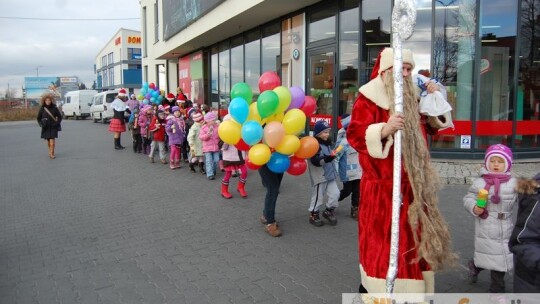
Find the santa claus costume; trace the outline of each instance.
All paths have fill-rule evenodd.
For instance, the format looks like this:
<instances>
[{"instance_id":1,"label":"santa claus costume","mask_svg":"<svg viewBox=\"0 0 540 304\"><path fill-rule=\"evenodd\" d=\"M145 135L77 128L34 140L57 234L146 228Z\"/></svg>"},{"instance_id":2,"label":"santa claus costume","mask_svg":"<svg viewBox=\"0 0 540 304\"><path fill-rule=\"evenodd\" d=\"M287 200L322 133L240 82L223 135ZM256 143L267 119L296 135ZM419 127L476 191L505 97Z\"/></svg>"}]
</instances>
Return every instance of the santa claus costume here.
<instances>
[{"instance_id":1,"label":"santa claus costume","mask_svg":"<svg viewBox=\"0 0 540 304\"><path fill-rule=\"evenodd\" d=\"M114 113L109 126L108 130L114 134L114 147L117 151L126 148L121 145L121 133L126 132L125 117L125 112L131 113L125 101L127 100L127 93L125 89L120 89L118 93L117 97L111 104Z\"/></svg>"},{"instance_id":2,"label":"santa claus costume","mask_svg":"<svg viewBox=\"0 0 540 304\"><path fill-rule=\"evenodd\" d=\"M363 176L361 180L359 222L359 264L362 284L361 291L372 293L386 293L386 277L389 265L392 209L393 164L393 134L384 137L383 130L393 113L393 90L387 89L393 86L392 68L393 64L393 49L387 48L380 53L371 76L371 81L361 87L353 109L347 135L349 142L359 153L360 164L363 169ZM435 134L442 123L437 117L430 118L419 115L415 90L410 75L404 78L404 122L402 148L401 188L402 198L399 224L400 228L398 256L398 269L394 287L394 293L427 293L434 292L434 270L440 269L452 259L448 228L437 207L437 175L430 165L429 152L425 139L426 133ZM415 67L411 51L403 49L403 64L409 73ZM406 84L409 77L408 88Z\"/></svg>"}]
</instances>

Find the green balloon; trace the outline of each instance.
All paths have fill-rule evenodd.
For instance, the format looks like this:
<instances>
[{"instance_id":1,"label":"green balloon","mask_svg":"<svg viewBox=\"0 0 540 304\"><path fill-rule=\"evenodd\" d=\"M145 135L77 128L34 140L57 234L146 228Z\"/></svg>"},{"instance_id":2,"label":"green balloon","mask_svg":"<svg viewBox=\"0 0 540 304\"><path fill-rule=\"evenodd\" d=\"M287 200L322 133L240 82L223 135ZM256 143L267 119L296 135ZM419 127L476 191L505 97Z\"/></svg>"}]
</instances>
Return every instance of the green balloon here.
<instances>
[{"instance_id":1,"label":"green balloon","mask_svg":"<svg viewBox=\"0 0 540 304\"><path fill-rule=\"evenodd\" d=\"M243 82L238 82L240 83L237 83L232 87L230 95L231 95L231 100L237 97L241 97L242 98L248 102L248 105L252 103L253 95L252 91L249 85Z\"/></svg>"},{"instance_id":2,"label":"green balloon","mask_svg":"<svg viewBox=\"0 0 540 304\"><path fill-rule=\"evenodd\" d=\"M272 115L275 113L278 107L279 103L279 98L277 94L273 91L272 90L269 90L262 92L259 96L257 100L257 109L259 113L259 114L263 119Z\"/></svg>"}]
</instances>

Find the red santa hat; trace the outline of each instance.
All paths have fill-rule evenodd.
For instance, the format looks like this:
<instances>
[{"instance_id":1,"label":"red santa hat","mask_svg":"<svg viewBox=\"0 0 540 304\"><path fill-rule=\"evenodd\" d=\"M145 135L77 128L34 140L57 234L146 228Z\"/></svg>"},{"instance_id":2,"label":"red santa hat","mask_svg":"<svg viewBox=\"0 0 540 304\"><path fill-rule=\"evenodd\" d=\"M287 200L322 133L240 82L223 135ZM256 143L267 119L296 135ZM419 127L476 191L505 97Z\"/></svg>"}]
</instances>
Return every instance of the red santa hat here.
<instances>
[{"instance_id":1,"label":"red santa hat","mask_svg":"<svg viewBox=\"0 0 540 304\"><path fill-rule=\"evenodd\" d=\"M181 94L178 94L176 98L177 102L183 103L187 100L186 99L183 93L179 93Z\"/></svg>"},{"instance_id":2,"label":"red santa hat","mask_svg":"<svg viewBox=\"0 0 540 304\"><path fill-rule=\"evenodd\" d=\"M118 95L120 97L127 97L127 92L126 90L122 88L122 89L119 90Z\"/></svg>"},{"instance_id":3,"label":"red santa hat","mask_svg":"<svg viewBox=\"0 0 540 304\"><path fill-rule=\"evenodd\" d=\"M384 71L388 69L393 67L394 61L394 57L393 48L386 48L380 52L374 67L371 75L371 79L376 77ZM409 63L414 69L415 64L411 50L406 49L402 49L402 53L403 63Z\"/></svg>"},{"instance_id":4,"label":"red santa hat","mask_svg":"<svg viewBox=\"0 0 540 304\"><path fill-rule=\"evenodd\" d=\"M175 98L174 94L170 93L168 93L166 99L170 101L174 100Z\"/></svg>"}]
</instances>

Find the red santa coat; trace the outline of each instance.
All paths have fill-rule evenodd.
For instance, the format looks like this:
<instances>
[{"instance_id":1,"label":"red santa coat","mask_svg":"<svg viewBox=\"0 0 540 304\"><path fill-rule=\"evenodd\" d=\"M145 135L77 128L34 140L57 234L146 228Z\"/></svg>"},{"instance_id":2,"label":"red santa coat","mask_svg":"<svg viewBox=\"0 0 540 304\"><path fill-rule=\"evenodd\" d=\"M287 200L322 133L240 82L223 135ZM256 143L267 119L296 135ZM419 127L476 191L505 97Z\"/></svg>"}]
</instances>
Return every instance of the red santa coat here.
<instances>
[{"instance_id":1,"label":"red santa coat","mask_svg":"<svg viewBox=\"0 0 540 304\"><path fill-rule=\"evenodd\" d=\"M381 140L381 132L389 117L390 99L386 96L382 79L379 76L360 88L360 93L354 105L350 124L347 131L348 142L358 151L363 174L361 181L360 201L362 202L359 213L359 248L361 280L364 287L371 293L382 293L386 291L385 281L389 264L391 228L393 170L393 136ZM414 240L407 216L410 203L413 201L413 194L407 173L402 165L401 176L401 191L403 196L400 217L400 232L398 262L398 272L394 287L394 293L417 293L434 292L434 275L429 266L424 260L416 261L417 251L414 247ZM426 124L424 117L420 123L425 138L426 131L433 134L437 131Z\"/></svg>"}]
</instances>

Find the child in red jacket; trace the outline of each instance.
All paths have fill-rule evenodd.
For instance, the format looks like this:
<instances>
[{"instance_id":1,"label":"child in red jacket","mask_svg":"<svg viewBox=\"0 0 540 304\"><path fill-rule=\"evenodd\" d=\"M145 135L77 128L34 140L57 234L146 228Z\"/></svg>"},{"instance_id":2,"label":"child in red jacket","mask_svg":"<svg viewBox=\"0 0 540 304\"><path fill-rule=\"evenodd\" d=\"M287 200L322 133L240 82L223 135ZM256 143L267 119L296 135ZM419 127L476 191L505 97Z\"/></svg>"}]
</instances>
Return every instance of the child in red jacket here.
<instances>
[{"instance_id":1,"label":"child in red jacket","mask_svg":"<svg viewBox=\"0 0 540 304\"><path fill-rule=\"evenodd\" d=\"M166 122L165 118L166 118L165 114L162 110L158 110L156 114L153 118L151 124L150 122L149 130L152 135L152 141L149 154L150 162L154 164L154 157L153 157L156 146L157 145L159 149L160 160L162 164L167 164L165 150L165 130Z\"/></svg>"}]
</instances>

